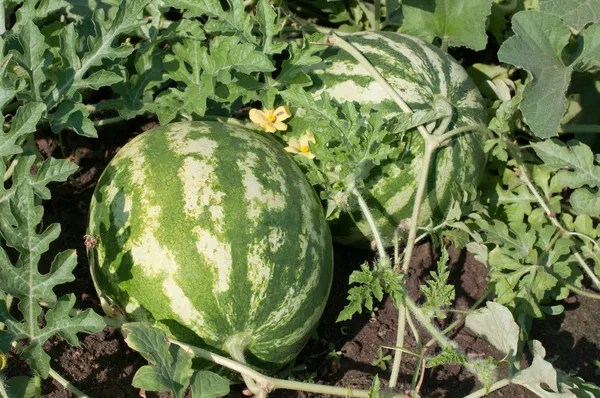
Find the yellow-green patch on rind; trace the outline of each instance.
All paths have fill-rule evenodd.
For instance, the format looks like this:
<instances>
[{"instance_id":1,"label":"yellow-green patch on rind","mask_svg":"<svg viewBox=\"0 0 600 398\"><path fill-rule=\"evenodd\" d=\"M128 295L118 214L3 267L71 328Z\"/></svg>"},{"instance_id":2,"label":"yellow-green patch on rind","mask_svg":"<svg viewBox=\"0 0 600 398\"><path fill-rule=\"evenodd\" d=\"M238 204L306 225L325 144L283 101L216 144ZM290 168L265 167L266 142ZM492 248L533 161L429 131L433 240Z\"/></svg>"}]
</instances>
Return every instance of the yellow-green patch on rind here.
<instances>
[{"instance_id":1,"label":"yellow-green patch on rind","mask_svg":"<svg viewBox=\"0 0 600 398\"><path fill-rule=\"evenodd\" d=\"M437 97L442 97L453 106L453 114L450 129L470 125L487 125L487 115L483 100L478 90L463 68L452 57L431 45L411 36L389 32L362 32L343 37L359 50L410 106L412 110L431 110ZM399 161L383 163L372 171L365 183L365 197L386 245L391 245L395 229L403 220L411 217L423 155L423 142L418 132L414 131L409 134L407 149ZM431 219L442 219L454 199L460 198L464 191L473 191L478 183L485 164L482 132L475 132L462 135L453 140L452 144L437 151L433 159L420 218L421 226ZM339 102L352 101L360 103L363 109L374 108L389 117L402 112L399 107L382 87L353 56L338 47L331 47L322 54L323 62L315 66L309 71L314 83L313 89L317 97L324 91ZM356 210L351 217L344 216L332 226L335 241L348 244L363 244L372 234L369 226L360 212Z\"/></svg>"},{"instance_id":2,"label":"yellow-green patch on rind","mask_svg":"<svg viewBox=\"0 0 600 398\"><path fill-rule=\"evenodd\" d=\"M95 252L99 284L104 292L116 300L132 320L150 320L177 339L222 350L228 338L241 333L251 336L254 342L248 349L250 361L259 366L274 368L286 363L298 354L323 312L332 280L332 255L331 236L319 201L302 172L278 143L244 128L215 122L173 123L151 130L135 138L121 149L101 176L91 204L88 234L100 236Z\"/></svg>"}]
</instances>

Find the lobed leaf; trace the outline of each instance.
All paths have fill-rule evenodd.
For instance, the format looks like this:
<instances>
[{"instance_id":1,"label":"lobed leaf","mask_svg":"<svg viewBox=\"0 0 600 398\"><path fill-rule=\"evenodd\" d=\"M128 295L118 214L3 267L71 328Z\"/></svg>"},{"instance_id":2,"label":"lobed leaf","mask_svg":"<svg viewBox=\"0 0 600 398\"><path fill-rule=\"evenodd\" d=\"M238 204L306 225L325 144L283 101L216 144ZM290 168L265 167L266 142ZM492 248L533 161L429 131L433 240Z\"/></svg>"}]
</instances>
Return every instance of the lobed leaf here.
<instances>
[{"instance_id":1,"label":"lobed leaf","mask_svg":"<svg viewBox=\"0 0 600 398\"><path fill-rule=\"evenodd\" d=\"M556 191L565 187L575 189L569 199L573 207L578 213L594 215L600 214L600 195L597 190L600 186L600 166L595 164L594 155L588 146L576 140L571 140L566 143L555 139L532 143L535 153L544 161L545 166L551 168L556 172L551 183ZM591 191L587 188L596 188L596 191Z\"/></svg>"},{"instance_id":2,"label":"lobed leaf","mask_svg":"<svg viewBox=\"0 0 600 398\"><path fill-rule=\"evenodd\" d=\"M483 338L501 352L512 357L516 355L518 348L520 330L511 313L508 309L500 304L493 302L487 302L485 308L474 313L468 315L465 322L466 326L475 334Z\"/></svg>"},{"instance_id":3,"label":"lobed leaf","mask_svg":"<svg viewBox=\"0 0 600 398\"><path fill-rule=\"evenodd\" d=\"M560 122L567 108L567 101L565 96L569 83L573 66L566 66L562 59L562 53L570 38L571 34L569 30L558 17L534 11L523 11L516 14L512 20L512 27L515 35L504 42L498 53L499 60L520 67L528 71L531 77L523 93L523 99L519 107L532 131L539 137L545 138L557 135Z\"/></svg>"},{"instance_id":4,"label":"lobed leaf","mask_svg":"<svg viewBox=\"0 0 600 398\"><path fill-rule=\"evenodd\" d=\"M487 17L491 14L492 0L403 0L402 5L404 20L400 30L404 33L419 37L428 42L432 42L437 37L452 47L464 46L477 51L485 49L487 41L486 28Z\"/></svg>"},{"instance_id":5,"label":"lobed leaf","mask_svg":"<svg viewBox=\"0 0 600 398\"><path fill-rule=\"evenodd\" d=\"M583 47L582 52L578 58L575 67L577 71L594 73L600 71L600 22L598 22L585 29L581 35L581 39L583 42Z\"/></svg>"},{"instance_id":6,"label":"lobed leaf","mask_svg":"<svg viewBox=\"0 0 600 398\"><path fill-rule=\"evenodd\" d=\"M540 9L544 12L558 17L562 20L569 26L573 27L576 30L580 30L587 24L591 22L596 22L600 20L600 0L545 0L540 2Z\"/></svg>"}]
</instances>

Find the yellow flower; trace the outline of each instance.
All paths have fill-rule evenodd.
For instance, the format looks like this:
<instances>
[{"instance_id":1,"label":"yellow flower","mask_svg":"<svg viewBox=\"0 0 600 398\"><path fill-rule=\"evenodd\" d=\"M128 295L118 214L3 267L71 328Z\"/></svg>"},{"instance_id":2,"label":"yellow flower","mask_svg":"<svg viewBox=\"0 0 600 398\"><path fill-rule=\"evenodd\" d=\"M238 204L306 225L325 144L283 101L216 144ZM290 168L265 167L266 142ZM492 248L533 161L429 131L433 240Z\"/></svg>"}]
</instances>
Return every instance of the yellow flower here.
<instances>
[{"instance_id":1,"label":"yellow flower","mask_svg":"<svg viewBox=\"0 0 600 398\"><path fill-rule=\"evenodd\" d=\"M291 114L288 106L281 106L276 109L272 109L268 110L263 108L263 110L251 109L249 113L249 117L252 122L263 128L266 132L273 133L278 130L283 131L287 131L287 125L283 121L289 118Z\"/></svg>"},{"instance_id":2,"label":"yellow flower","mask_svg":"<svg viewBox=\"0 0 600 398\"><path fill-rule=\"evenodd\" d=\"M314 159L315 155L310 151L309 143L316 143L313 135L309 132L298 139L292 138L288 141L289 146L285 147L285 151L304 156L309 159Z\"/></svg>"}]
</instances>

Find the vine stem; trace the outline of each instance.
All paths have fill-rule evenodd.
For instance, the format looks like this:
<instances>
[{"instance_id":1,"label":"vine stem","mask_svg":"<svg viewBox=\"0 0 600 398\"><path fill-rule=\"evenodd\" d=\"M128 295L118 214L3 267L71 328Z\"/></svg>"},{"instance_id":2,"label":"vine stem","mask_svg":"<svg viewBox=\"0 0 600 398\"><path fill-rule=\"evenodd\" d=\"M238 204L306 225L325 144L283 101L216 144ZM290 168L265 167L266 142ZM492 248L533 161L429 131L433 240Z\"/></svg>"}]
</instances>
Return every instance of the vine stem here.
<instances>
[{"instance_id":1,"label":"vine stem","mask_svg":"<svg viewBox=\"0 0 600 398\"><path fill-rule=\"evenodd\" d=\"M462 315L448 326L442 330L443 335L448 333L458 326L463 323L467 315L479 307L487 298L492 291L489 289L472 305L467 314ZM422 354L423 356L427 350L435 344L436 339L432 338L425 344Z\"/></svg>"},{"instance_id":2,"label":"vine stem","mask_svg":"<svg viewBox=\"0 0 600 398\"><path fill-rule=\"evenodd\" d=\"M79 397L85 398L89 398L89 396L78 389L54 370L50 367L49 374L49 375L65 388L76 396Z\"/></svg>"},{"instance_id":3,"label":"vine stem","mask_svg":"<svg viewBox=\"0 0 600 398\"><path fill-rule=\"evenodd\" d=\"M374 31L379 31L380 29L381 9L381 1L379 0L374 0L374 21L373 27L372 27Z\"/></svg>"},{"instance_id":4,"label":"vine stem","mask_svg":"<svg viewBox=\"0 0 600 398\"><path fill-rule=\"evenodd\" d=\"M6 30L5 11L5 9L3 5L1 6L0 7L0 35L4 34Z\"/></svg>"},{"instance_id":5,"label":"vine stem","mask_svg":"<svg viewBox=\"0 0 600 398\"><path fill-rule=\"evenodd\" d=\"M414 250L416 235L418 227L418 219L427 181L429 168L435 147L431 145L431 140L425 140L425 153L422 162L421 171L410 223L407 245L403 255L402 273L406 274L408 270L413 250ZM404 336L406 328L406 311L405 302L408 297L408 293L406 287L406 282L404 282L405 300L399 305L399 315L396 342L397 347L404 347ZM390 389L396 388L402 357L402 350L396 350L390 378ZM400 271L398 268L399 263L397 261L394 269L396 272Z\"/></svg>"},{"instance_id":6,"label":"vine stem","mask_svg":"<svg viewBox=\"0 0 600 398\"><path fill-rule=\"evenodd\" d=\"M566 287L570 290L577 294L590 298L600 300L600 295L598 294L591 293L584 290L578 288L571 284L566 284Z\"/></svg>"},{"instance_id":7,"label":"vine stem","mask_svg":"<svg viewBox=\"0 0 600 398\"><path fill-rule=\"evenodd\" d=\"M491 385L489 389L487 389L483 388L472 393L464 397L465 398L480 398L485 396L494 391L504 387L512 383L509 379L503 379Z\"/></svg>"},{"instance_id":8,"label":"vine stem","mask_svg":"<svg viewBox=\"0 0 600 398\"><path fill-rule=\"evenodd\" d=\"M192 346L176 340L169 340L173 343L178 345L188 352L196 356L226 367L250 378L260 385L262 389L270 392L279 389L283 389L341 396L348 397L361 397L368 398L370 393L368 390L360 390L349 388L328 386L273 378L265 375L247 366L236 361L219 355L198 347ZM388 398L408 398L408 396L399 394L392 394Z\"/></svg>"},{"instance_id":9,"label":"vine stem","mask_svg":"<svg viewBox=\"0 0 600 398\"><path fill-rule=\"evenodd\" d=\"M32 377L34 377L34 394L35 398L41 398L41 377L37 374L36 374Z\"/></svg>"},{"instance_id":10,"label":"vine stem","mask_svg":"<svg viewBox=\"0 0 600 398\"><path fill-rule=\"evenodd\" d=\"M579 125L575 124L573 125L564 125L559 128L558 132L561 133L596 133L600 132L600 125Z\"/></svg>"},{"instance_id":11,"label":"vine stem","mask_svg":"<svg viewBox=\"0 0 600 398\"><path fill-rule=\"evenodd\" d=\"M232 358L240 363L245 365L246 363L244 352L248 347L252 345L253 341L252 337L245 333L239 333L228 338L224 345L226 351L230 354ZM249 376L242 373L242 377L248 388L256 397L261 398L266 397L269 391L262 386L257 385L254 379Z\"/></svg>"},{"instance_id":12,"label":"vine stem","mask_svg":"<svg viewBox=\"0 0 600 398\"><path fill-rule=\"evenodd\" d=\"M539 193L529 177L526 169L523 165L519 164L518 169L520 172L519 178L524 182L527 187L534 196L554 226L566 236L569 236L569 231L567 231L557 219L555 215L551 210L545 200ZM573 254L583 270L593 282L596 288L600 290L600 281L585 261L579 252L574 249L571 250ZM519 157L517 157L518 161Z\"/></svg>"},{"instance_id":13,"label":"vine stem","mask_svg":"<svg viewBox=\"0 0 600 398\"><path fill-rule=\"evenodd\" d=\"M96 120L93 122L94 126L98 127L119 123L125 121L121 116L117 116L109 118L106 119Z\"/></svg>"},{"instance_id":14,"label":"vine stem","mask_svg":"<svg viewBox=\"0 0 600 398\"><path fill-rule=\"evenodd\" d=\"M359 206L363 214L373 233L379 255L381 261L387 261L388 257L384 247L382 239L371 212L366 202L356 187L351 191L356 197L358 201Z\"/></svg>"},{"instance_id":15,"label":"vine stem","mask_svg":"<svg viewBox=\"0 0 600 398\"><path fill-rule=\"evenodd\" d=\"M0 378L0 397L3 398L10 398L7 391L6 390L5 383L4 385L4 380Z\"/></svg>"}]
</instances>

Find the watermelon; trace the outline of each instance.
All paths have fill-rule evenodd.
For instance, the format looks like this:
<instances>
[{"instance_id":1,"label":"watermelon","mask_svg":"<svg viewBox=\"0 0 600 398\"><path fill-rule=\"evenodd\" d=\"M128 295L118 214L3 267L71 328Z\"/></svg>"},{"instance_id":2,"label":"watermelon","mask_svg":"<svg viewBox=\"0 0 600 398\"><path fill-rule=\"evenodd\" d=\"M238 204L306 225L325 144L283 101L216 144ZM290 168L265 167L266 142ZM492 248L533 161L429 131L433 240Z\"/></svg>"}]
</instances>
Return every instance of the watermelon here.
<instances>
[{"instance_id":1,"label":"watermelon","mask_svg":"<svg viewBox=\"0 0 600 398\"><path fill-rule=\"evenodd\" d=\"M488 125L485 104L476 86L461 66L450 56L437 48L414 37L392 32L360 32L343 38L356 47L383 76L413 110L431 110L436 97L441 97L452 105L454 114L449 129L471 125ZM395 229L403 220L411 218L422 161L424 146L420 135L416 130L409 133L405 151L399 160L385 162L371 172L365 183L364 196L373 214L386 246L392 245ZM462 197L465 191L474 191L481 176L486 160L483 148L483 136L480 132L465 134L453 140L452 144L437 151L432 161L419 221L420 225L444 217L453 201ZM388 118L402 112L399 107L381 86L353 56L338 47L330 47L321 54L324 61L308 70L314 84L312 90L318 99L324 91L339 102L354 101L360 104L362 109L375 109ZM334 240L351 245L360 245L372 238L371 230L355 204L355 211L349 216L344 216L333 225Z\"/></svg>"},{"instance_id":2,"label":"watermelon","mask_svg":"<svg viewBox=\"0 0 600 398\"><path fill-rule=\"evenodd\" d=\"M151 322L177 340L225 353L245 352L249 363L263 369L276 369L295 357L305 344L323 312L332 282L333 258L331 236L320 202L301 170L276 141L245 128L216 122L172 123L153 129L136 137L121 149L103 172L94 193L90 209L88 234L100 237L93 253L100 290L122 307L129 321Z\"/></svg>"}]
</instances>

